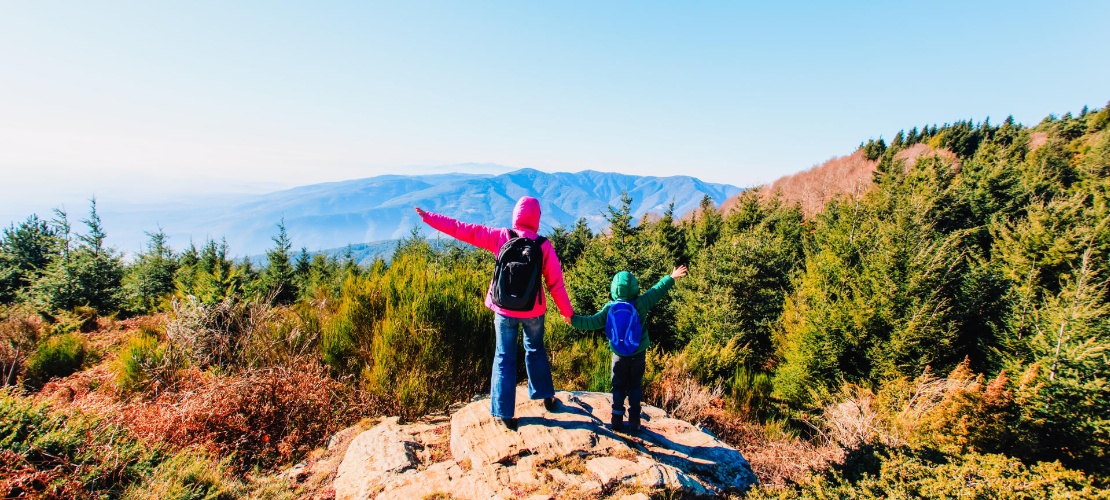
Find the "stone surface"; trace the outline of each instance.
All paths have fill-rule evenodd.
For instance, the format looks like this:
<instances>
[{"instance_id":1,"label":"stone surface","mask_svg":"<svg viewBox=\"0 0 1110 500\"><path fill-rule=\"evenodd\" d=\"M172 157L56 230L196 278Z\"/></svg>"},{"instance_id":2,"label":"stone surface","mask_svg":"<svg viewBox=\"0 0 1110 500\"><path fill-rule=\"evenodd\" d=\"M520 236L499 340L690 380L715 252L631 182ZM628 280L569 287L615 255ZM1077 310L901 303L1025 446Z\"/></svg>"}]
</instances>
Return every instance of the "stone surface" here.
<instances>
[{"instance_id":1,"label":"stone surface","mask_svg":"<svg viewBox=\"0 0 1110 500\"><path fill-rule=\"evenodd\" d=\"M338 500L425 498L438 493L456 499L567 498L590 495L643 498L642 490L680 490L697 495L712 495L727 491L743 491L758 482L741 453L685 421L668 418L664 411L646 405L643 410L642 431L636 436L612 432L607 425L611 403L609 393L557 393L559 404L556 412L547 412L540 401L527 400L526 388L520 387L517 396L518 432L510 431L489 414L489 399L478 400L463 407L450 416L401 426L393 417L356 436L346 451L333 486Z\"/></svg>"}]
</instances>

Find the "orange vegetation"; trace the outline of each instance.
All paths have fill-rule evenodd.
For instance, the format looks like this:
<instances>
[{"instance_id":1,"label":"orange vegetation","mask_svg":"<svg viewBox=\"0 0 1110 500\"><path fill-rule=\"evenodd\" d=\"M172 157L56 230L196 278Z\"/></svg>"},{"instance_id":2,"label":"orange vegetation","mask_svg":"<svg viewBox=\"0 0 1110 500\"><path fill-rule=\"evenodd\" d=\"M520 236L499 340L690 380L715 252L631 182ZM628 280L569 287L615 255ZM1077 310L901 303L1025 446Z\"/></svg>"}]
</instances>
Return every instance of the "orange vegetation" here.
<instances>
[{"instance_id":1,"label":"orange vegetation","mask_svg":"<svg viewBox=\"0 0 1110 500\"><path fill-rule=\"evenodd\" d=\"M858 196L870 189L874 173L878 163L865 158L863 150L861 149L849 155L833 158L808 170L780 178L769 185L760 187L759 194L764 199L777 197L786 203L797 203L808 217L821 211L828 201L840 196ZM955 154L945 149L935 149L924 143L918 143L895 154L895 161L901 160L908 171L920 158L936 156L952 164L957 170L961 164ZM722 203L721 212L727 213L738 204L739 195Z\"/></svg>"},{"instance_id":2,"label":"orange vegetation","mask_svg":"<svg viewBox=\"0 0 1110 500\"><path fill-rule=\"evenodd\" d=\"M1029 150L1033 151L1044 145L1048 139L1048 132L1035 132L1030 135L1029 144Z\"/></svg>"},{"instance_id":3,"label":"orange vegetation","mask_svg":"<svg viewBox=\"0 0 1110 500\"><path fill-rule=\"evenodd\" d=\"M820 211L827 202L837 196L856 193L860 194L870 186L873 173L877 163L866 159L862 150L858 150L850 155L833 158L822 164L805 171L778 179L768 186L763 187L759 193L766 198L778 195L786 203L799 203L805 215L812 215ZM726 214L736 203L737 197L725 202L721 208Z\"/></svg>"}]
</instances>

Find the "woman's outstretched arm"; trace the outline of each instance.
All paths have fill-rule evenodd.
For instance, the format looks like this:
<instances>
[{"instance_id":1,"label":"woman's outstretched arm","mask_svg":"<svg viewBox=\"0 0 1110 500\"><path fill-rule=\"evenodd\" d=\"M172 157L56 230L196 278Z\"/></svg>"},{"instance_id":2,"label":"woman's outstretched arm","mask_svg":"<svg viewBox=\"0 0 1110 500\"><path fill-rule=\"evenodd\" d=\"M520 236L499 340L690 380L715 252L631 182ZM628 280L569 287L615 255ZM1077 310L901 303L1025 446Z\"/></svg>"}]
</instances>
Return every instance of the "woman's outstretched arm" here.
<instances>
[{"instance_id":1,"label":"woman's outstretched arm","mask_svg":"<svg viewBox=\"0 0 1110 500\"><path fill-rule=\"evenodd\" d=\"M462 222L447 216L426 211L414 206L416 212L422 219L426 223L433 228L459 240L495 253L499 251L499 238L501 230L479 225Z\"/></svg>"}]
</instances>

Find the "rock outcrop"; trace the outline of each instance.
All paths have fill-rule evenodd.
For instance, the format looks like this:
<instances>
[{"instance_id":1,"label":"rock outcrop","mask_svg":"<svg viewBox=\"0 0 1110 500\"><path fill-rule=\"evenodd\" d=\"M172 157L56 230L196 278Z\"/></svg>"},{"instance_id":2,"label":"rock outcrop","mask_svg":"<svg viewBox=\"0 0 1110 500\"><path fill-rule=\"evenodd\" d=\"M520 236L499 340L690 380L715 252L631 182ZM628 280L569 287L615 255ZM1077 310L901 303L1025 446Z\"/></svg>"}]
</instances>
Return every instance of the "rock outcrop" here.
<instances>
[{"instance_id":1,"label":"rock outcrop","mask_svg":"<svg viewBox=\"0 0 1110 500\"><path fill-rule=\"evenodd\" d=\"M401 425L396 418L385 420L354 438L344 456L333 485L337 500L437 498L477 499L614 497L643 498L644 494L662 490L682 491L696 495L713 495L746 490L758 481L740 452L687 422L670 418L659 408L644 406L642 431L635 435L616 433L607 427L611 401L608 393L559 392L556 412L547 412L540 401L528 401L525 388L517 389L518 432L511 431L489 415L489 399L474 401L448 417Z\"/></svg>"}]
</instances>

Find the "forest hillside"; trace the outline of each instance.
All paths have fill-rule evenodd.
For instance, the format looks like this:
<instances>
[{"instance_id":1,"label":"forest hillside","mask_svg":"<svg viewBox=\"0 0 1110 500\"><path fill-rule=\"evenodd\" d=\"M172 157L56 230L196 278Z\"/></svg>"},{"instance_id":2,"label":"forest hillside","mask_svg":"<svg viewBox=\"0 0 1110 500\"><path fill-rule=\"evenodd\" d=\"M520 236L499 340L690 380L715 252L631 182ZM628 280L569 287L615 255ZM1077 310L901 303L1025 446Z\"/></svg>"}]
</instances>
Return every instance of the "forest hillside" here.
<instances>
[{"instance_id":1,"label":"forest hillside","mask_svg":"<svg viewBox=\"0 0 1110 500\"><path fill-rule=\"evenodd\" d=\"M575 312L592 314L606 302L612 274L627 269L648 285L685 263L690 272L646 319L653 346L647 356L646 401L681 419L700 424L744 454L761 483L748 498L916 497L1107 498L1110 465L1110 108L1084 109L1031 124L962 121L901 131L890 140L868 140L854 153L808 172L737 196L722 210L706 195L693 217L634 217L629 194L606 210L604 231L595 231L584 219L546 232L560 255ZM282 473L325 456L330 436L365 419L394 416L410 422L444 412L488 390L494 317L481 303L493 266L493 255L455 244L434 246L417 233L402 241L390 259L363 266L344 256L309 255L278 220L264 266L231 259L229 245L216 239L175 249L159 230L131 263L109 246L94 202L83 218L60 211L9 226L0 240L0 487L5 496L228 498L331 498L330 478ZM610 354L601 336L575 331L549 313L546 341L558 390L608 391ZM634 493L613 487L599 491L600 498ZM665 489L638 492L667 498Z\"/></svg>"}]
</instances>

